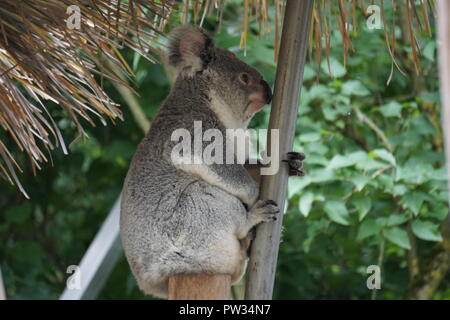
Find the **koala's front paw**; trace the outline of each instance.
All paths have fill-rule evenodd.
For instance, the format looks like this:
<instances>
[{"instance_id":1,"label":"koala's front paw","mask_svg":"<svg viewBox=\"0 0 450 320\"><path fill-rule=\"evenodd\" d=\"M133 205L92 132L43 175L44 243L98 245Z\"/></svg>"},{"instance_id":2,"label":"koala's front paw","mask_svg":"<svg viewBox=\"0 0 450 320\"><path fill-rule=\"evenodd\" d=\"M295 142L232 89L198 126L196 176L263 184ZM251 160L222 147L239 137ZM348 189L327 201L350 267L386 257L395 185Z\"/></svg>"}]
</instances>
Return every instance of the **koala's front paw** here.
<instances>
[{"instance_id":1,"label":"koala's front paw","mask_svg":"<svg viewBox=\"0 0 450 320\"><path fill-rule=\"evenodd\" d=\"M296 152L288 152L287 155L287 160L283 160L283 162L287 162L289 167L289 176L303 176L306 174L301 169L303 166L303 162L301 162L305 159L305 155L304 153Z\"/></svg>"},{"instance_id":2,"label":"koala's front paw","mask_svg":"<svg viewBox=\"0 0 450 320\"><path fill-rule=\"evenodd\" d=\"M275 221L280 211L276 202L272 200L258 200L250 210L249 213L249 218L253 221L255 225L262 222Z\"/></svg>"}]
</instances>

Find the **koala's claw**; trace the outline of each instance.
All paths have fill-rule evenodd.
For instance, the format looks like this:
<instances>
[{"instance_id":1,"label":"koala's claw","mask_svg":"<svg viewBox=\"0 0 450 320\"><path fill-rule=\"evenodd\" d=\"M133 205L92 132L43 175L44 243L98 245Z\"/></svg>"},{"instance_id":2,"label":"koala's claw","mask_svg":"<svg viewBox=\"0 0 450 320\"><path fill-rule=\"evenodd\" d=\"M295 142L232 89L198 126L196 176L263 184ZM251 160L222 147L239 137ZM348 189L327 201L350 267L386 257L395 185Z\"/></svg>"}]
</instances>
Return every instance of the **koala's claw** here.
<instances>
[{"instance_id":1,"label":"koala's claw","mask_svg":"<svg viewBox=\"0 0 450 320\"><path fill-rule=\"evenodd\" d=\"M301 177L305 176L305 172L301 170L295 169L291 169L290 167L289 172L289 176L297 176Z\"/></svg>"},{"instance_id":2,"label":"koala's claw","mask_svg":"<svg viewBox=\"0 0 450 320\"><path fill-rule=\"evenodd\" d=\"M303 162L302 162L306 157L304 153L296 152L288 152L287 155L288 160L282 160L283 162L287 162L289 167L289 176L299 176L301 177L305 175L304 171L300 170L303 166Z\"/></svg>"},{"instance_id":3,"label":"koala's claw","mask_svg":"<svg viewBox=\"0 0 450 320\"><path fill-rule=\"evenodd\" d=\"M278 206L278 205L275 201L271 200L265 200L265 204L268 205Z\"/></svg>"},{"instance_id":4,"label":"koala's claw","mask_svg":"<svg viewBox=\"0 0 450 320\"><path fill-rule=\"evenodd\" d=\"M300 152L289 152L287 153L288 157L289 158L298 159L302 161L303 160L307 157L306 156L304 153Z\"/></svg>"},{"instance_id":5,"label":"koala's claw","mask_svg":"<svg viewBox=\"0 0 450 320\"><path fill-rule=\"evenodd\" d=\"M280 212L280 210L276 202L272 200L258 200L249 212L249 213L255 221L255 224L262 222L272 221L276 221L277 220L277 216Z\"/></svg>"}]
</instances>

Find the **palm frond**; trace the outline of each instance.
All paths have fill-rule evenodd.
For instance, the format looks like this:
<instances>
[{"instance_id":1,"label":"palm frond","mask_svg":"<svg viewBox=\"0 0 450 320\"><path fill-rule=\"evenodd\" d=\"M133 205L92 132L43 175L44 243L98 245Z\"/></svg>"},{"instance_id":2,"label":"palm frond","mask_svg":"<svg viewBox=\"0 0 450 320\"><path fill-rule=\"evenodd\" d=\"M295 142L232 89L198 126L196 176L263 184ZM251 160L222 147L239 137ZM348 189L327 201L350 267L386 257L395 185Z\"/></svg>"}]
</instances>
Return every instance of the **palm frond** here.
<instances>
[{"instance_id":1,"label":"palm frond","mask_svg":"<svg viewBox=\"0 0 450 320\"><path fill-rule=\"evenodd\" d=\"M91 114L98 117L106 124L104 117L112 119L121 118L121 113L116 104L108 97L94 77L98 74L117 82L125 83L106 65L101 63L100 56L104 56L129 74L131 71L117 49L125 46L129 47L151 60L156 61L152 53L157 51L157 36L162 32L173 7L173 3L169 1L131 0L127 1L113 0L78 1L74 0L31 0L27 1L3 0L0 10L0 124L22 151L26 153L31 160L33 171L40 168L40 164L49 160L43 151L59 146L67 153L67 149L59 129L48 112L44 100L49 100L59 105L76 125L81 135L85 135L80 119L83 119L94 125ZM15 171L19 166L3 142L0 141L0 155L3 161L0 165L0 173L12 183L16 183L25 195ZM79 10L80 28L70 28L68 22L70 5Z\"/></svg>"},{"instance_id":2,"label":"palm frond","mask_svg":"<svg viewBox=\"0 0 450 320\"><path fill-rule=\"evenodd\" d=\"M396 23L395 18L390 25L385 14L385 4L390 3L395 12L404 6L407 17L407 29L413 57L413 62L417 72L419 71L419 55L420 50L415 34L425 32L431 36L430 16L435 16L435 7L434 0L404 0L400 1L392 0L315 0L310 38L310 57L314 48L316 61L320 64L323 50L328 60L330 47L331 27L334 19L343 40L343 53L344 63L347 59L350 51L355 51L351 41L350 32L365 24L370 13L367 9L372 5L377 6L380 10L383 31L385 35L387 49L393 61L393 65L401 72L403 72L396 62L395 57L395 32ZM280 34L285 5L285 0L242 0L243 10L240 46L245 50L249 21L256 21L259 26L259 36L273 32L269 25L269 9L274 7L274 15L275 36L274 45L274 60L277 61ZM228 0L184 0L181 21L185 23L189 22L203 25L204 17L217 10L219 18ZM203 17L199 22L198 16Z\"/></svg>"}]
</instances>

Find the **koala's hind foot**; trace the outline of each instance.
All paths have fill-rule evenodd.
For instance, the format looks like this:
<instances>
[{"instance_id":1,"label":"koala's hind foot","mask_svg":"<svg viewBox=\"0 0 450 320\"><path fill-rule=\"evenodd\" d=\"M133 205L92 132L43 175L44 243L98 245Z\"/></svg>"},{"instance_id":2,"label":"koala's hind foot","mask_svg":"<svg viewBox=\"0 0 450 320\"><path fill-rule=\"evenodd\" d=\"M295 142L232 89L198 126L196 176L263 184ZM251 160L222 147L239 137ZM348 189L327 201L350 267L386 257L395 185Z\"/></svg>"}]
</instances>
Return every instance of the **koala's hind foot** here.
<instances>
[{"instance_id":1,"label":"koala's hind foot","mask_svg":"<svg viewBox=\"0 0 450 320\"><path fill-rule=\"evenodd\" d=\"M282 160L283 162L287 162L287 163L289 167L289 176L299 176L301 177L305 175L304 171L300 170L303 166L303 162L302 162L305 158L306 157L304 153L296 152L288 152L287 155L287 160Z\"/></svg>"},{"instance_id":2,"label":"koala's hind foot","mask_svg":"<svg viewBox=\"0 0 450 320\"><path fill-rule=\"evenodd\" d=\"M249 232L252 228L260 223L264 222L275 221L280 211L275 201L271 200L258 200L250 209L247 213L247 218L246 222L240 229L238 233L238 239L242 240L247 236Z\"/></svg>"},{"instance_id":3,"label":"koala's hind foot","mask_svg":"<svg viewBox=\"0 0 450 320\"><path fill-rule=\"evenodd\" d=\"M254 226L253 228L251 228L245 238L240 240L241 248L245 253L246 257L250 257L251 251L251 245L256 236L256 230Z\"/></svg>"},{"instance_id":4,"label":"koala's hind foot","mask_svg":"<svg viewBox=\"0 0 450 320\"><path fill-rule=\"evenodd\" d=\"M281 212L276 202L272 200L258 200L251 208L248 214L249 220L253 221L253 225L256 225L262 222L274 221L277 220L277 215Z\"/></svg>"}]
</instances>

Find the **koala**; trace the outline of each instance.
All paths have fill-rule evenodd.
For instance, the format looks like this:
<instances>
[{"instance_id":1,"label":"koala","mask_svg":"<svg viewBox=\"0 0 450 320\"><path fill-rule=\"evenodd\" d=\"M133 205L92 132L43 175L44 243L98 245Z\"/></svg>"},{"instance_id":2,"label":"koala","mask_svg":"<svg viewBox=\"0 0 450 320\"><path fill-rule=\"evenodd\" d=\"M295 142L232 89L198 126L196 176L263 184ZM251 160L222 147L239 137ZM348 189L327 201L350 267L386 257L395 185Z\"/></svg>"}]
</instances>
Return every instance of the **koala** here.
<instances>
[{"instance_id":1,"label":"koala","mask_svg":"<svg viewBox=\"0 0 450 320\"><path fill-rule=\"evenodd\" d=\"M272 95L270 87L257 70L238 59L233 53L214 46L212 39L200 28L189 24L173 29L166 59L167 66L174 78L171 90L153 121L150 129L138 147L132 161L124 183L121 205L120 230L122 244L129 264L141 290L146 294L165 299L168 295L168 277L179 274L229 274L234 284L241 278L245 270L251 236L250 230L257 224L274 220L280 211L276 203L270 200L258 200L259 190L258 165L226 164L185 163L173 157L173 149L177 142L170 139L176 129L183 128L194 135L194 121L200 121L203 130L215 129L226 135L226 129L245 129L254 114L271 101ZM289 157L290 175L303 175L301 169L302 154L292 153ZM193 159L202 159L201 151L194 149L191 155Z\"/></svg>"}]
</instances>

